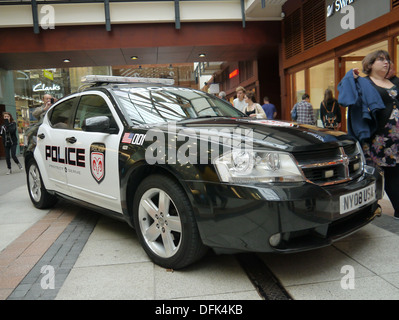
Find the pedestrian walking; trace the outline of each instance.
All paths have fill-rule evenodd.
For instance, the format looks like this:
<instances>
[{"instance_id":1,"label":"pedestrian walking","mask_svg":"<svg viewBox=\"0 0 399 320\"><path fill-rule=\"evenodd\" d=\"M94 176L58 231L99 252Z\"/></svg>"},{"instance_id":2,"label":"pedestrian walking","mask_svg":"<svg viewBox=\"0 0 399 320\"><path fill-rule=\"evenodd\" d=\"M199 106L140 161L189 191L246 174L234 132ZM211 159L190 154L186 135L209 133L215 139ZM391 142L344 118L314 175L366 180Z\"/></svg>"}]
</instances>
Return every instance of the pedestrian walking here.
<instances>
[{"instance_id":1,"label":"pedestrian walking","mask_svg":"<svg viewBox=\"0 0 399 320\"><path fill-rule=\"evenodd\" d=\"M277 113L275 105L269 102L271 101L269 99L266 95L263 100L264 101L264 105L263 103L262 107L267 117L267 119L275 119L277 115Z\"/></svg>"},{"instance_id":2,"label":"pedestrian walking","mask_svg":"<svg viewBox=\"0 0 399 320\"><path fill-rule=\"evenodd\" d=\"M255 98L255 94L252 92L247 92L244 97L244 102L245 100L246 105L242 110L242 112L246 114L248 117L255 118L266 119L266 115L260 104L257 103Z\"/></svg>"},{"instance_id":3,"label":"pedestrian walking","mask_svg":"<svg viewBox=\"0 0 399 320\"><path fill-rule=\"evenodd\" d=\"M315 125L315 120L314 111L312 106L310 103L310 99L309 95L305 93L302 97L302 101L299 102L295 104L291 113L292 114L296 114L296 119L292 119L297 121L296 122L300 124L304 124Z\"/></svg>"},{"instance_id":4,"label":"pedestrian walking","mask_svg":"<svg viewBox=\"0 0 399 320\"><path fill-rule=\"evenodd\" d=\"M342 118L340 106L338 102L334 97L331 89L326 89L324 94L324 98L320 105L320 117L323 123L323 127L334 130L340 130L341 126L341 118Z\"/></svg>"},{"instance_id":5,"label":"pedestrian walking","mask_svg":"<svg viewBox=\"0 0 399 320\"><path fill-rule=\"evenodd\" d=\"M237 109L241 111L245 108L247 104L246 103L244 100L244 97L246 93L246 89L240 86L236 88L236 92L237 98L236 97L233 101L233 106Z\"/></svg>"},{"instance_id":6,"label":"pedestrian walking","mask_svg":"<svg viewBox=\"0 0 399 320\"><path fill-rule=\"evenodd\" d=\"M7 174L12 174L11 161L11 157L18 166L20 170L22 170L22 166L16 156L16 150L18 142L17 136L16 131L17 133L17 127L15 122L12 116L9 112L3 112L3 124L1 128L1 135L5 149L6 154Z\"/></svg>"}]
</instances>

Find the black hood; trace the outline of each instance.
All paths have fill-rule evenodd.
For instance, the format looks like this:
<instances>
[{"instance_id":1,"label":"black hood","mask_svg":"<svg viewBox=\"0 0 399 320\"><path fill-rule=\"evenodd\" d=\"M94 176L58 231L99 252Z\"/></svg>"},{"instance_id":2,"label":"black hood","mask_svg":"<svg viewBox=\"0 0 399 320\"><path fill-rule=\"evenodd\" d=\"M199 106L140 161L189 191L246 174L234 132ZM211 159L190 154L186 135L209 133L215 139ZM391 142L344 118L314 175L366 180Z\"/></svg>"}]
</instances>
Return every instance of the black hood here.
<instances>
[{"instance_id":1,"label":"black hood","mask_svg":"<svg viewBox=\"0 0 399 320\"><path fill-rule=\"evenodd\" d=\"M330 130L308 125L301 125L293 122L270 120L242 118L225 118L216 117L212 118L201 118L184 120L171 124L172 123L157 126L158 129L180 132L179 131L190 134L202 130L207 130L213 134L221 136L230 133L237 135L245 136L245 139L251 139L254 148L264 148L292 152L297 152L313 150L321 150L348 144L352 144L356 141L344 132Z\"/></svg>"}]
</instances>

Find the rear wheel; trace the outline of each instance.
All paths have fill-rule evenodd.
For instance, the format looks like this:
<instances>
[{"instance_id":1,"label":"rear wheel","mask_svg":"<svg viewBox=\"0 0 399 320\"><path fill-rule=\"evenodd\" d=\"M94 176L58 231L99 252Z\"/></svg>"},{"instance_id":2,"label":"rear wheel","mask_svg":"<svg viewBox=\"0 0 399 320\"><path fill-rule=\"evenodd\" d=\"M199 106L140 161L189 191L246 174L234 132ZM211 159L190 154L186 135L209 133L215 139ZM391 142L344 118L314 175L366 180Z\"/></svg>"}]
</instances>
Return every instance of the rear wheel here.
<instances>
[{"instance_id":1,"label":"rear wheel","mask_svg":"<svg viewBox=\"0 0 399 320\"><path fill-rule=\"evenodd\" d=\"M143 248L154 262L163 267L177 269L185 267L199 259L205 254L206 248L201 241L194 215L191 205L186 195L180 186L173 180L164 176L158 175L154 175L149 177L142 182L138 188L134 200L134 225Z\"/></svg>"},{"instance_id":2,"label":"rear wheel","mask_svg":"<svg viewBox=\"0 0 399 320\"><path fill-rule=\"evenodd\" d=\"M27 183L29 195L32 202L36 208L43 209L49 208L53 206L57 202L57 198L49 193L44 186L39 169L35 160L34 159L30 159L27 166Z\"/></svg>"}]
</instances>

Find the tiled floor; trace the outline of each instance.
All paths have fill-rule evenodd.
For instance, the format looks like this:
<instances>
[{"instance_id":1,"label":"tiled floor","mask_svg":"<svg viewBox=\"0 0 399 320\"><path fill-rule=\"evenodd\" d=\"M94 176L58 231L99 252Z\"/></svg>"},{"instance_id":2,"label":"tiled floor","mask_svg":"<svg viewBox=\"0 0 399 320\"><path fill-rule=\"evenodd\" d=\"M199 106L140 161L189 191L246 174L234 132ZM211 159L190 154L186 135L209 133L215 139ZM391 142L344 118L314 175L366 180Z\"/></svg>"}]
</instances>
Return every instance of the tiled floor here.
<instances>
[{"instance_id":1,"label":"tiled floor","mask_svg":"<svg viewBox=\"0 0 399 320\"><path fill-rule=\"evenodd\" d=\"M3 250L0 253L0 299L4 299L8 297L15 288L36 264L73 219L75 215L68 206L61 205L53 210L15 239ZM2 224L1 228L7 228L7 225Z\"/></svg>"},{"instance_id":2,"label":"tiled floor","mask_svg":"<svg viewBox=\"0 0 399 320\"><path fill-rule=\"evenodd\" d=\"M0 299L109 299L188 300L192 299L207 300L258 300L262 299L241 267L234 255L217 255L210 253L202 260L183 270L177 271L167 270L154 265L143 251L134 232L128 225L63 202L52 210L39 210L32 207L24 182L26 176L21 172L12 177L8 190L3 183L0 195ZM384 215L353 235L322 249L287 255L263 254L258 255L272 271L293 299L313 299L317 300L348 299L363 300L386 299L399 299L399 221L393 219L393 209L386 197L381 203ZM42 282L44 278L42 268L48 266L53 267L55 287L43 287Z\"/></svg>"}]
</instances>

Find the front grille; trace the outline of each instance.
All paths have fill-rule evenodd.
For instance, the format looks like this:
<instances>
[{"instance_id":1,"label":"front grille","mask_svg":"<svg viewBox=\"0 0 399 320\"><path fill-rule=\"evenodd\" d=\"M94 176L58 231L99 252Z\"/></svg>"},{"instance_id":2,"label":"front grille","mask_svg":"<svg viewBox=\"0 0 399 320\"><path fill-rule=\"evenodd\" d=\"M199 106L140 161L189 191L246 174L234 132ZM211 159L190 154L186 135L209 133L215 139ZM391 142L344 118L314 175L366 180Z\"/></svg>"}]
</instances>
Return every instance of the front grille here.
<instances>
[{"instance_id":1,"label":"front grille","mask_svg":"<svg viewBox=\"0 0 399 320\"><path fill-rule=\"evenodd\" d=\"M325 150L321 150L306 152L298 152L293 154L306 179L316 184L321 185L335 184L354 179L362 174L363 167L361 151L356 144L351 144L344 146Z\"/></svg>"}]
</instances>

